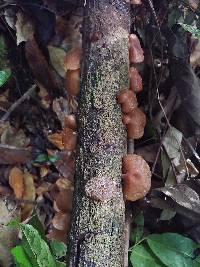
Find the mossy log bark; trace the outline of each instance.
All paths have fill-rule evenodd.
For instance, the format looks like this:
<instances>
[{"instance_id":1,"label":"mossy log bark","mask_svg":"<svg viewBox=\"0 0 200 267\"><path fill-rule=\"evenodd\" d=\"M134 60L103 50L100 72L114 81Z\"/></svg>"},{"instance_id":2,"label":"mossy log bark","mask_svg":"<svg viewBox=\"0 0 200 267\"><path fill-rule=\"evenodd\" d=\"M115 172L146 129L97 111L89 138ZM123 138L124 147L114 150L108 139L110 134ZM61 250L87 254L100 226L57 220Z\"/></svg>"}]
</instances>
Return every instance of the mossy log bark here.
<instances>
[{"instance_id":1,"label":"mossy log bark","mask_svg":"<svg viewBox=\"0 0 200 267\"><path fill-rule=\"evenodd\" d=\"M116 95L121 89L129 87L129 75L128 38L130 22L129 7L126 1L120 0L111 1L107 0L87 0L85 11L83 29L83 56L81 80L81 89L79 97L79 106L77 119L78 125L78 142L76 168L73 210L69 248L69 267L122 267L124 254L124 237L125 207L123 198L121 181L122 175L121 167L122 157L126 152L126 133L125 128L122 123L122 115L120 107L116 101ZM96 177L110 180L115 182L116 187L112 197L109 201L99 202L92 199L87 196L85 190L85 184Z\"/></svg>"}]
</instances>

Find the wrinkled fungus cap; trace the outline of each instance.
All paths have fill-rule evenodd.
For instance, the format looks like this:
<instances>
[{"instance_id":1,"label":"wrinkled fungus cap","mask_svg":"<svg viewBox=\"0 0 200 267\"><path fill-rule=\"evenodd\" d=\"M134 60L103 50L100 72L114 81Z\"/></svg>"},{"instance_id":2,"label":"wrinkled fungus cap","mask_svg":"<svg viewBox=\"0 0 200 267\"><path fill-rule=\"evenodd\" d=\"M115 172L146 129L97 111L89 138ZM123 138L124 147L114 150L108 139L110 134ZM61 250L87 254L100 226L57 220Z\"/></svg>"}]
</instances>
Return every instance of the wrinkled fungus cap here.
<instances>
[{"instance_id":1,"label":"wrinkled fungus cap","mask_svg":"<svg viewBox=\"0 0 200 267\"><path fill-rule=\"evenodd\" d=\"M138 139L142 137L144 133L144 129L146 124L146 116L139 108L135 108L132 112L128 114L123 116L123 123L128 126L127 127L128 138L134 139Z\"/></svg>"},{"instance_id":2,"label":"wrinkled fungus cap","mask_svg":"<svg viewBox=\"0 0 200 267\"><path fill-rule=\"evenodd\" d=\"M129 57L130 63L140 63L144 61L144 53L142 48L141 47L140 42L138 38L135 34L130 34L129 37Z\"/></svg>"},{"instance_id":3,"label":"wrinkled fungus cap","mask_svg":"<svg viewBox=\"0 0 200 267\"><path fill-rule=\"evenodd\" d=\"M142 198L147 194L150 189L151 185L151 172L149 167L147 163L141 156L134 154L130 154L123 157L122 166L124 175L123 176L123 192L126 199L131 201L135 201Z\"/></svg>"},{"instance_id":4,"label":"wrinkled fungus cap","mask_svg":"<svg viewBox=\"0 0 200 267\"><path fill-rule=\"evenodd\" d=\"M131 67L129 71L130 77L130 90L137 93L138 92L142 91L143 88L142 83L142 79L139 73L136 68L132 67Z\"/></svg>"},{"instance_id":5,"label":"wrinkled fungus cap","mask_svg":"<svg viewBox=\"0 0 200 267\"><path fill-rule=\"evenodd\" d=\"M119 103L121 104L121 108L123 113L129 113L134 110L137 106L138 105L136 96L134 92L127 89L123 89L125 90L120 91L117 97L118 103Z\"/></svg>"}]
</instances>

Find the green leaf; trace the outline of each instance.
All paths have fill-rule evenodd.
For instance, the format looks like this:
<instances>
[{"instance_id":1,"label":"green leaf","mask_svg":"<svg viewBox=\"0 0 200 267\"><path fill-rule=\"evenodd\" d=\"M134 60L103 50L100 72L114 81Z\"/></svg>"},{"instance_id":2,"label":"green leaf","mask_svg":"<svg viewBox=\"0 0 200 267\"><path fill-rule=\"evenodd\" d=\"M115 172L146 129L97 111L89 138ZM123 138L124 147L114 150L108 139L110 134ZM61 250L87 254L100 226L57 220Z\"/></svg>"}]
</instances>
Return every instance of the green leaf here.
<instances>
[{"instance_id":1,"label":"green leaf","mask_svg":"<svg viewBox=\"0 0 200 267\"><path fill-rule=\"evenodd\" d=\"M48 156L48 160L53 163L59 160L59 156L55 155L51 155L53 156Z\"/></svg>"},{"instance_id":2,"label":"green leaf","mask_svg":"<svg viewBox=\"0 0 200 267\"><path fill-rule=\"evenodd\" d=\"M155 256L147 245L137 245L132 251L130 258L131 262L134 267L165 267L165 265Z\"/></svg>"},{"instance_id":3,"label":"green leaf","mask_svg":"<svg viewBox=\"0 0 200 267\"><path fill-rule=\"evenodd\" d=\"M134 221L136 225L136 226L133 233L131 234L131 238L130 238L132 242L136 243L135 244L139 242L142 239L144 230L143 228L144 226L144 217L142 211L141 213L137 215Z\"/></svg>"},{"instance_id":4,"label":"green leaf","mask_svg":"<svg viewBox=\"0 0 200 267\"><path fill-rule=\"evenodd\" d=\"M7 225L8 226L17 228L18 227L19 229L20 225L20 220L14 219L15 220L11 220Z\"/></svg>"},{"instance_id":5,"label":"green leaf","mask_svg":"<svg viewBox=\"0 0 200 267\"><path fill-rule=\"evenodd\" d=\"M39 219L37 214L36 214L32 216L28 222L28 224L32 225L38 232L42 238L42 239L46 240L45 232L44 227L40 220L41 219Z\"/></svg>"},{"instance_id":6,"label":"green leaf","mask_svg":"<svg viewBox=\"0 0 200 267\"><path fill-rule=\"evenodd\" d=\"M130 237L130 240L135 244L136 244L142 239L144 230L143 227L139 226L137 226L134 230Z\"/></svg>"},{"instance_id":7,"label":"green leaf","mask_svg":"<svg viewBox=\"0 0 200 267\"><path fill-rule=\"evenodd\" d=\"M134 221L136 225L137 224L139 226L144 226L144 216L142 212L140 213L136 216L136 217Z\"/></svg>"},{"instance_id":8,"label":"green leaf","mask_svg":"<svg viewBox=\"0 0 200 267\"><path fill-rule=\"evenodd\" d=\"M199 29L195 26L190 25L182 23L179 23L185 30L193 34L195 38L198 38L199 40L200 36L200 29Z\"/></svg>"},{"instance_id":9,"label":"green leaf","mask_svg":"<svg viewBox=\"0 0 200 267\"><path fill-rule=\"evenodd\" d=\"M151 249L160 260L166 265L170 267L200 267L200 260L198 259L194 259L194 254L193 256L194 251L198 246L197 244L190 239L178 234L174 233L166 233L161 235L155 234L149 235L147 238L147 242Z\"/></svg>"},{"instance_id":10,"label":"green leaf","mask_svg":"<svg viewBox=\"0 0 200 267\"><path fill-rule=\"evenodd\" d=\"M11 254L13 255L14 259L14 260L16 264L17 265L21 267L34 267L31 263L22 246L17 246L12 249L11 250Z\"/></svg>"},{"instance_id":11,"label":"green leaf","mask_svg":"<svg viewBox=\"0 0 200 267\"><path fill-rule=\"evenodd\" d=\"M3 86L10 77L11 76L11 72L8 68L8 70L1 70L0 73L0 87Z\"/></svg>"},{"instance_id":12,"label":"green leaf","mask_svg":"<svg viewBox=\"0 0 200 267\"><path fill-rule=\"evenodd\" d=\"M56 241L58 240L51 240L49 244L50 244L50 248L52 252L52 253L55 257L59 259L60 258L66 255L67 251L67 246L62 242Z\"/></svg>"},{"instance_id":13,"label":"green leaf","mask_svg":"<svg viewBox=\"0 0 200 267\"><path fill-rule=\"evenodd\" d=\"M41 237L36 229L32 226L28 224L25 225L21 224L20 227L22 231L23 235L22 241L22 245L26 253L29 257L34 267L56 267L56 265L55 261L47 244Z\"/></svg>"},{"instance_id":14,"label":"green leaf","mask_svg":"<svg viewBox=\"0 0 200 267\"><path fill-rule=\"evenodd\" d=\"M58 261L56 261L56 267L66 267L66 263Z\"/></svg>"},{"instance_id":15,"label":"green leaf","mask_svg":"<svg viewBox=\"0 0 200 267\"><path fill-rule=\"evenodd\" d=\"M35 162L41 163L49 161L48 160L48 155L46 154L41 154L37 156L35 160Z\"/></svg>"}]
</instances>

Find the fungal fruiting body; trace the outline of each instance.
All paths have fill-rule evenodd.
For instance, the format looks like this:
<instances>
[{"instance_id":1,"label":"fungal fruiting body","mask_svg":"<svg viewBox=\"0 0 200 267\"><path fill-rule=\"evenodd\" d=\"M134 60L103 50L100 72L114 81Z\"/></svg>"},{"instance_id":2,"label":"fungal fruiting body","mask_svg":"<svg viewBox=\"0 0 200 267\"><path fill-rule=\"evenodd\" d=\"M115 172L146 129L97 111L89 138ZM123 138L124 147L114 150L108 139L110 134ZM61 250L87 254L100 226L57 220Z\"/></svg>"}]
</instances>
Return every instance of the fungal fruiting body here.
<instances>
[{"instance_id":1,"label":"fungal fruiting body","mask_svg":"<svg viewBox=\"0 0 200 267\"><path fill-rule=\"evenodd\" d=\"M71 49L67 54L65 58L64 65L65 71L66 69L65 86L69 94L74 96L78 94L80 89L80 68L82 51L81 48L73 48L75 49Z\"/></svg>"},{"instance_id":2,"label":"fungal fruiting body","mask_svg":"<svg viewBox=\"0 0 200 267\"><path fill-rule=\"evenodd\" d=\"M76 132L75 132L71 129L66 127L63 132L63 142L65 149L73 151L74 149L75 151L77 140L77 136Z\"/></svg>"},{"instance_id":3,"label":"fungal fruiting body","mask_svg":"<svg viewBox=\"0 0 200 267\"><path fill-rule=\"evenodd\" d=\"M130 79L130 90L136 93L141 92L143 88L142 83L142 79L137 69L133 67L131 67L129 71Z\"/></svg>"},{"instance_id":4,"label":"fungal fruiting body","mask_svg":"<svg viewBox=\"0 0 200 267\"><path fill-rule=\"evenodd\" d=\"M66 73L69 70L76 70L80 68L81 57L82 53L82 49L78 47L72 49L66 54L64 62L64 66Z\"/></svg>"},{"instance_id":5,"label":"fungal fruiting body","mask_svg":"<svg viewBox=\"0 0 200 267\"><path fill-rule=\"evenodd\" d=\"M103 176L101 177L95 177L88 181L85 186L85 190L86 196L93 200L101 202L107 201L111 199L116 195L117 191L116 183L108 177Z\"/></svg>"},{"instance_id":6,"label":"fungal fruiting body","mask_svg":"<svg viewBox=\"0 0 200 267\"><path fill-rule=\"evenodd\" d=\"M131 91L127 89L124 89L120 91L117 97L118 103L121 104L121 108L123 113L129 113L134 110L137 106L138 105L136 96L133 91Z\"/></svg>"},{"instance_id":7,"label":"fungal fruiting body","mask_svg":"<svg viewBox=\"0 0 200 267\"><path fill-rule=\"evenodd\" d=\"M138 108L137 108L132 111L132 112L128 114L124 114L123 117L123 123L126 125L127 129L128 138L134 139L138 139L142 137L144 133L144 128L146 124L146 117L144 113Z\"/></svg>"},{"instance_id":8,"label":"fungal fruiting body","mask_svg":"<svg viewBox=\"0 0 200 267\"><path fill-rule=\"evenodd\" d=\"M77 70L68 70L66 74L65 82L66 88L67 90L70 95L77 95L79 93L80 87L80 69L75 69Z\"/></svg>"},{"instance_id":9,"label":"fungal fruiting body","mask_svg":"<svg viewBox=\"0 0 200 267\"><path fill-rule=\"evenodd\" d=\"M151 172L149 167L145 160L140 156L135 154L129 154L123 157L123 193L126 199L131 201L135 201L142 198L147 194L150 189L151 185Z\"/></svg>"},{"instance_id":10,"label":"fungal fruiting body","mask_svg":"<svg viewBox=\"0 0 200 267\"><path fill-rule=\"evenodd\" d=\"M142 48L141 47L140 42L138 38L135 34L130 34L129 37L129 57L130 63L140 63L144 61L144 53Z\"/></svg>"},{"instance_id":11,"label":"fungal fruiting body","mask_svg":"<svg viewBox=\"0 0 200 267\"><path fill-rule=\"evenodd\" d=\"M65 127L69 128L73 130L76 130L77 126L75 116L73 115L69 115L65 117Z\"/></svg>"}]
</instances>

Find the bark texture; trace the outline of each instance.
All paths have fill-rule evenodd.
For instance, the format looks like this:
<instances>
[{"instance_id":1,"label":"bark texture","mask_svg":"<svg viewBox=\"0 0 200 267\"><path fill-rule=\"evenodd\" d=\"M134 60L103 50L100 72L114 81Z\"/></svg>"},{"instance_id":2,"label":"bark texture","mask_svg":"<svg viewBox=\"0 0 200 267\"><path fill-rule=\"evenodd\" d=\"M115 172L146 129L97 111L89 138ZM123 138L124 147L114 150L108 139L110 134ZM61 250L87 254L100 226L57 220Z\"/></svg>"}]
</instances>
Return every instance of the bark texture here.
<instances>
[{"instance_id":1,"label":"bark texture","mask_svg":"<svg viewBox=\"0 0 200 267\"><path fill-rule=\"evenodd\" d=\"M116 103L116 96L118 92L129 85L129 79L128 75L129 67L128 46L129 22L129 7L126 1L120 0L111 1L107 0L87 0L85 11L83 30L83 58L81 80L81 89L79 97L78 121L78 140L77 157L73 211L70 238L69 251L69 267L119 267L123 266L124 248L124 236L125 208L122 191L121 178L121 171L122 157L126 152L126 133L125 128L122 123L122 115L120 106ZM89 181L91 189L91 180L93 180L96 188L99 188L98 182L101 178L110 180L114 182L116 186L114 191L110 200L102 202L93 200L86 195L85 186Z\"/></svg>"}]
</instances>

